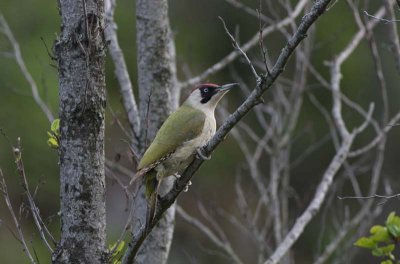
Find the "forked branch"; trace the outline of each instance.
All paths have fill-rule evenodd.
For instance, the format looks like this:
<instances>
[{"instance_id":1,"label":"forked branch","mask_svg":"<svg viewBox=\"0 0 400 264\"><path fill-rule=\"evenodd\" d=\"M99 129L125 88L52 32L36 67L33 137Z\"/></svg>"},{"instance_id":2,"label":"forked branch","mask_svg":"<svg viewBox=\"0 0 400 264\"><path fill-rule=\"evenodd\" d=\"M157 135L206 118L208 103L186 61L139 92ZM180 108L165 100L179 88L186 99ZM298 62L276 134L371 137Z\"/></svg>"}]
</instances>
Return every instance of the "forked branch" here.
<instances>
[{"instance_id":1,"label":"forked branch","mask_svg":"<svg viewBox=\"0 0 400 264\"><path fill-rule=\"evenodd\" d=\"M319 0L314 3L309 13L304 16L295 34L290 38L285 46L282 50L276 62L269 75L260 75L260 79L255 88L247 98L224 123L207 145L202 148L204 155L210 155L213 150L222 142L228 133L253 107L260 103L261 97L273 84L278 77L283 71L290 57L300 42L307 36L307 32L310 27L325 11L331 0ZM174 186L170 192L160 199L157 208L156 214L150 225L150 230L154 227L161 217L164 212L174 203L177 197L187 184L193 175L203 163L203 159L195 159L188 167L180 178L175 182ZM132 263L140 247L147 235L144 226L133 236L129 244L123 259L122 263ZM256 43L258 43L258 34L256 37Z\"/></svg>"}]
</instances>

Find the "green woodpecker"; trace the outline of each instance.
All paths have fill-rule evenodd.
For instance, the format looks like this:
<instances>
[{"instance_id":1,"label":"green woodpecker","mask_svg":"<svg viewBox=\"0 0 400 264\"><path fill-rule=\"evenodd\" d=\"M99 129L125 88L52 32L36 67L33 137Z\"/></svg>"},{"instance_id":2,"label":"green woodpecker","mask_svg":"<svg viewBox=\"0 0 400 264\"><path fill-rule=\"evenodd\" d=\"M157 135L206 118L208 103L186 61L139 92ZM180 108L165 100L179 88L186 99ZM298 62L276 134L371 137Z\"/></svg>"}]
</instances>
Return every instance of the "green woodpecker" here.
<instances>
[{"instance_id":1,"label":"green woodpecker","mask_svg":"<svg viewBox=\"0 0 400 264\"><path fill-rule=\"evenodd\" d=\"M198 156L205 157L197 150L208 142L215 133L216 129L216 121L214 115L214 111L217 104L230 88L235 87L236 83L221 85L209 84L202 84L195 88L181 106L172 114L168 117L161 127L140 161L138 167L137 175L144 175L144 182L146 189L145 194L148 201L146 221L146 231L154 217L158 193L161 180L165 177L175 175L180 175L193 160L197 151Z\"/></svg>"}]
</instances>

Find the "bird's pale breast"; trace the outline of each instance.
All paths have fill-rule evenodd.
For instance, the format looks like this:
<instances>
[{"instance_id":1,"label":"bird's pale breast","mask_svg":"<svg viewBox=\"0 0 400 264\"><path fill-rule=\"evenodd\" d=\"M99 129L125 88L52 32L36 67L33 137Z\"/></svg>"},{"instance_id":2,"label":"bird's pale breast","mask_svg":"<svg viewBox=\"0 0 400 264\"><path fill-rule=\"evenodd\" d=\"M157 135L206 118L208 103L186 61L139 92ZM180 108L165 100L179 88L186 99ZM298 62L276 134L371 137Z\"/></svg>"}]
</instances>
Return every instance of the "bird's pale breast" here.
<instances>
[{"instance_id":1,"label":"bird's pale breast","mask_svg":"<svg viewBox=\"0 0 400 264\"><path fill-rule=\"evenodd\" d=\"M197 137L189 141L185 142L182 146L178 147L174 153L167 159L156 167L155 169L158 173L157 174L157 179L162 179L163 177L170 176L177 173L180 175L191 162L195 156L196 150L197 149L205 145L212 137L215 133L216 129L216 122L214 116L207 116L204 123L204 127L201 134Z\"/></svg>"}]
</instances>

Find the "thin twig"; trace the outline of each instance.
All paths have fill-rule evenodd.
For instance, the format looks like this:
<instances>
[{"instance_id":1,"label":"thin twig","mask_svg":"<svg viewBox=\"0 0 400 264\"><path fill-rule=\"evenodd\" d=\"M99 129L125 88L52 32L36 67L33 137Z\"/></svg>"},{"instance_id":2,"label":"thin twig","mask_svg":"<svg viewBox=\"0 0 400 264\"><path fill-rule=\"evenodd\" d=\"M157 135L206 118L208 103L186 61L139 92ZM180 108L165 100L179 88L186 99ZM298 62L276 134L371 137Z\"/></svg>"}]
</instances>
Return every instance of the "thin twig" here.
<instances>
[{"instance_id":1,"label":"thin twig","mask_svg":"<svg viewBox=\"0 0 400 264\"><path fill-rule=\"evenodd\" d=\"M327 245L323 253L317 258L313 264L322 264L326 262L333 253L337 251L339 245L347 236L349 232L360 225L360 223L365 222L366 217L371 216L375 217L380 215L382 211L382 207L376 207L372 213L372 215L370 211L370 207L366 207L364 206L357 214L348 224L344 224L340 227L339 231L335 236L333 240ZM350 241L354 241L355 240L346 238Z\"/></svg>"},{"instance_id":2,"label":"thin twig","mask_svg":"<svg viewBox=\"0 0 400 264\"><path fill-rule=\"evenodd\" d=\"M283 71L291 55L299 44L306 36L308 30L311 26L324 12L331 0L320 0L315 2L309 13L304 16L295 34L290 38L281 52L269 76L261 76L261 81L257 83L256 87L247 98L225 122L218 130L217 132L207 145L202 148L205 155L209 155L224 139L228 132L255 106L260 103L260 98L264 92L268 90ZM160 219L162 215L174 202L179 194L183 190L194 173L195 173L204 161L201 159L195 159L189 166L178 180L176 180L172 190L167 194L159 199L155 217L148 228L152 229ZM133 236L129 244L124 256L125 263L132 262L139 249L147 235L143 225ZM341 159L344 155L337 158Z\"/></svg>"},{"instance_id":3,"label":"thin twig","mask_svg":"<svg viewBox=\"0 0 400 264\"><path fill-rule=\"evenodd\" d=\"M199 220L196 218L188 214L183 208L178 205L176 207L177 214L178 213L185 221L194 226L204 234L217 246L226 252L226 254L230 257L233 262L239 264L243 263L232 248L229 242L225 240L220 239L215 233Z\"/></svg>"},{"instance_id":4,"label":"thin twig","mask_svg":"<svg viewBox=\"0 0 400 264\"><path fill-rule=\"evenodd\" d=\"M400 194L389 195L385 195L373 194L374 195L366 196L338 196L337 198L341 200L352 199L374 199L378 198L387 200L395 198L400 198Z\"/></svg>"},{"instance_id":5,"label":"thin twig","mask_svg":"<svg viewBox=\"0 0 400 264\"><path fill-rule=\"evenodd\" d=\"M23 161L22 156L22 149L20 141L20 138L18 138L17 147L14 147L13 150L14 157L17 168L18 174L20 175L23 188L27 197L29 203L29 207L31 211L34 221L41 237L46 246L51 253L53 252L53 249L47 240L46 233L50 238L55 246L56 245L56 241L41 218L39 210L35 203L33 198L30 192L26 175Z\"/></svg>"},{"instance_id":6,"label":"thin twig","mask_svg":"<svg viewBox=\"0 0 400 264\"><path fill-rule=\"evenodd\" d=\"M44 101L41 98L38 89L38 87L32 76L27 68L24 60L21 53L19 45L14 36L5 18L0 13L0 32L3 32L6 37L7 37L13 48L13 54L16 61L24 77L30 86L33 98L38 106L39 106L46 116L50 123L55 119L51 111Z\"/></svg>"},{"instance_id":7,"label":"thin twig","mask_svg":"<svg viewBox=\"0 0 400 264\"><path fill-rule=\"evenodd\" d=\"M226 2L230 4L234 7L242 10L246 12L246 13L267 23L273 23L274 21L270 18L262 14L260 16L259 12L248 6L237 0L225 0ZM261 1L260 2L261 4Z\"/></svg>"},{"instance_id":8,"label":"thin twig","mask_svg":"<svg viewBox=\"0 0 400 264\"><path fill-rule=\"evenodd\" d=\"M116 31L117 27L114 21L114 13L116 4L116 0L105 0L105 21L106 19L105 35L106 39L109 44L109 48L110 54L114 64L115 69L115 73L118 81L124 107L127 114L128 120L132 131L134 135L133 139L135 147L135 151L138 152L138 143L140 136L140 123L139 114L135 98L133 93L133 89L132 84L123 53L119 45Z\"/></svg>"},{"instance_id":9,"label":"thin twig","mask_svg":"<svg viewBox=\"0 0 400 264\"><path fill-rule=\"evenodd\" d=\"M32 255L31 254L29 249L26 243L22 229L22 228L16 216L10 200L7 187L3 173L1 169L0 170L0 178L1 182L0 183L2 192L8 209L11 215L18 233L18 241L22 244L23 248L23 250L28 257L31 263L35 264L36 263Z\"/></svg>"},{"instance_id":10,"label":"thin twig","mask_svg":"<svg viewBox=\"0 0 400 264\"><path fill-rule=\"evenodd\" d=\"M332 113L333 119L342 139L342 143L335 156L326 170L322 179L315 193L314 197L307 208L298 219L285 238L279 245L275 251L264 264L273 264L278 263L303 232L304 229L313 218L319 210L325 198L329 188L332 184L333 178L346 159L356 135L364 129L369 122L368 117L361 126L357 127L351 132L347 129L342 116L340 92L341 66L359 44L366 34L366 30L360 29L343 51L335 59L331 66L331 83L333 100ZM377 13L376 17L382 17L386 11L382 8ZM376 21L370 21L367 26L368 28L372 28L376 25Z\"/></svg>"},{"instance_id":11,"label":"thin twig","mask_svg":"<svg viewBox=\"0 0 400 264\"><path fill-rule=\"evenodd\" d=\"M267 61L267 53L264 47L263 38L263 27L262 23L261 16L262 1L260 1L260 10L258 10L259 22L259 42L260 50L265 68L267 74L270 75L270 73Z\"/></svg>"},{"instance_id":12,"label":"thin twig","mask_svg":"<svg viewBox=\"0 0 400 264\"><path fill-rule=\"evenodd\" d=\"M364 11L364 14L368 17L372 18L378 21L382 22L386 24L398 22L400 22L400 20L394 19L395 20L390 20L382 18L383 17L378 17L374 15L369 14L367 11Z\"/></svg>"},{"instance_id":13,"label":"thin twig","mask_svg":"<svg viewBox=\"0 0 400 264\"><path fill-rule=\"evenodd\" d=\"M316 190L313 198L306 209L299 218L297 218L296 222L272 255L269 258L264 264L274 264L278 263L299 237L303 233L304 229L314 217L316 215L320 208L332 183L334 177L336 173L342 165L346 158L354 139L354 134L350 134L344 139L340 148L325 171L324 175Z\"/></svg>"},{"instance_id":14,"label":"thin twig","mask_svg":"<svg viewBox=\"0 0 400 264\"><path fill-rule=\"evenodd\" d=\"M388 25L389 29L389 38L392 45L391 46L391 50L394 54L394 58L398 74L400 74L400 41L398 31L397 23L391 23ZM395 20L395 14L393 6L394 5L390 3L390 0L385 0L385 6L387 10L387 12L391 20ZM397 4L398 4L400 9L400 0L397 0Z\"/></svg>"},{"instance_id":15,"label":"thin twig","mask_svg":"<svg viewBox=\"0 0 400 264\"><path fill-rule=\"evenodd\" d=\"M192 86L208 78L212 74L214 74L224 68L238 57L241 55L238 51L233 51L218 62L213 65L197 76L193 77L186 81L182 83L182 87ZM267 27L263 31L263 38L264 38L276 30L280 29L288 25L293 21L300 15L304 8L309 2L309 0L300 0L294 9L293 13L289 14L286 18L277 23ZM251 39L241 46L241 49L246 52L259 43L259 32L257 32Z\"/></svg>"},{"instance_id":16,"label":"thin twig","mask_svg":"<svg viewBox=\"0 0 400 264\"><path fill-rule=\"evenodd\" d=\"M242 50L237 42L233 36L229 31L226 26L225 22L222 17L217 17L220 19L227 34L230 38L232 42L234 48L238 50L243 56L246 60L250 67L253 74L257 81L259 78L259 76L256 71L251 61L248 57L246 53Z\"/></svg>"},{"instance_id":17,"label":"thin twig","mask_svg":"<svg viewBox=\"0 0 400 264\"><path fill-rule=\"evenodd\" d=\"M394 116L393 116L386 126L384 128L381 133L380 133L372 140L365 146L358 149L354 150L349 153L349 157L355 157L360 155L370 150L376 146L380 143L383 137L395 126L391 125L394 124L400 120L400 112L399 112Z\"/></svg>"}]
</instances>

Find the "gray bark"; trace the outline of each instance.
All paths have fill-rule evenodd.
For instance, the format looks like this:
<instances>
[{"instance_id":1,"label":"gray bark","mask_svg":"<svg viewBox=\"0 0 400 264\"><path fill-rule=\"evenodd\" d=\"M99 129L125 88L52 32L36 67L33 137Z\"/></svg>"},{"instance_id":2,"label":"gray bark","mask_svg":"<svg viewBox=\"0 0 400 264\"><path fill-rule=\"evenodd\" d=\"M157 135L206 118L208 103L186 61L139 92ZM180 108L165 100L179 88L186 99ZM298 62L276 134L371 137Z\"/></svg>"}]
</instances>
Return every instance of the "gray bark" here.
<instances>
[{"instance_id":1,"label":"gray bark","mask_svg":"<svg viewBox=\"0 0 400 264\"><path fill-rule=\"evenodd\" d=\"M141 138L142 144L142 152L147 146L158 130L163 122L178 105L179 90L176 79L176 71L174 45L168 19L168 4L166 0L138 0L136 3L136 11L137 48L138 80L142 134Z\"/></svg>"},{"instance_id":2,"label":"gray bark","mask_svg":"<svg viewBox=\"0 0 400 264\"><path fill-rule=\"evenodd\" d=\"M172 34L170 28L168 14L168 4L167 0L136 0L137 32L138 81L140 104L141 133L140 148L142 153L147 147L162 124L171 112L178 107L179 95L180 90L177 83L176 73L175 50ZM164 215L156 227L151 233L142 246L135 260L135 263L165 263L167 260L173 234L175 214L175 206L172 206ZM136 204L136 214L140 219L137 223L135 231L139 229L141 224L145 223L144 218L146 214L146 206L147 202L143 194L143 189L141 189L141 194ZM170 180L166 181L164 179L162 189L167 189L172 185Z\"/></svg>"},{"instance_id":3,"label":"gray bark","mask_svg":"<svg viewBox=\"0 0 400 264\"><path fill-rule=\"evenodd\" d=\"M105 263L106 255L105 187L104 164L104 146L105 86L104 61L105 54L103 1L85 0L80 1L72 0L59 1L61 19L61 36L56 40L55 47L59 68L60 123L60 131L61 135L59 152L60 158L61 241L53 256L53 263Z\"/></svg>"}]
</instances>

